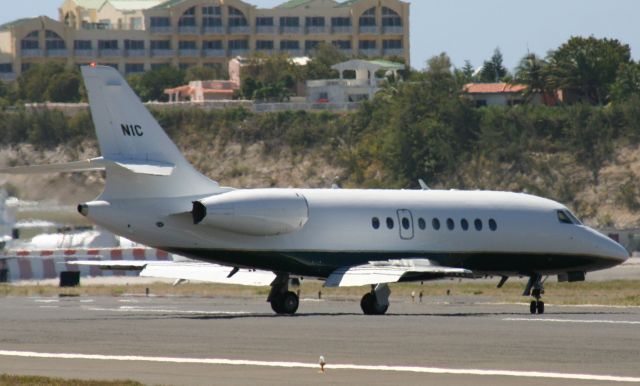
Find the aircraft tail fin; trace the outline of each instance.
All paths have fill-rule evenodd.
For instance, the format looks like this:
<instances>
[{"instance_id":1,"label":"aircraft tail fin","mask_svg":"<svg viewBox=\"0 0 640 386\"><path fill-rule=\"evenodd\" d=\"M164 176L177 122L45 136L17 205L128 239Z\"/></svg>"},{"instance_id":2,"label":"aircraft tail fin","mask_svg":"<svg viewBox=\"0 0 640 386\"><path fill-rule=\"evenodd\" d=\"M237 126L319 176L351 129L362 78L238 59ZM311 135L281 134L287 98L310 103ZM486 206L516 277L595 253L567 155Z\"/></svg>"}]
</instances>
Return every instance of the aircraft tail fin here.
<instances>
[{"instance_id":1,"label":"aircraft tail fin","mask_svg":"<svg viewBox=\"0 0 640 386\"><path fill-rule=\"evenodd\" d=\"M88 95L91 112L107 176L106 186L102 198L130 198L191 196L210 193L218 188L218 184L195 170L182 155L177 147L142 103L117 70L111 67L91 65L81 69Z\"/></svg>"}]
</instances>

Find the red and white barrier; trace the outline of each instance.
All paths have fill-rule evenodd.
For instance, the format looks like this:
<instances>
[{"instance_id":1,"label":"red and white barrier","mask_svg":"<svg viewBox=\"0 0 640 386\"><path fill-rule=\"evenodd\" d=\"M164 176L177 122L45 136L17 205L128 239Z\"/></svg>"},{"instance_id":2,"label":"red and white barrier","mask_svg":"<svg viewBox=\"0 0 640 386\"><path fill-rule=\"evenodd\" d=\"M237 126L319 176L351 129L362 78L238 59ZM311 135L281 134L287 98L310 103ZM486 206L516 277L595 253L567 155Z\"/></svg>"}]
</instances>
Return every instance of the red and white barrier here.
<instances>
[{"instance_id":1,"label":"red and white barrier","mask_svg":"<svg viewBox=\"0 0 640 386\"><path fill-rule=\"evenodd\" d=\"M159 249L149 248L79 248L74 249L30 250L8 250L0 255L0 269L8 269L7 276L8 281L54 279L59 277L61 271L80 271L81 277L98 276L138 276L136 271L123 271L103 270L96 266L81 266L65 264L70 261L81 260L125 260L148 261L172 261L172 256L168 253Z\"/></svg>"}]
</instances>

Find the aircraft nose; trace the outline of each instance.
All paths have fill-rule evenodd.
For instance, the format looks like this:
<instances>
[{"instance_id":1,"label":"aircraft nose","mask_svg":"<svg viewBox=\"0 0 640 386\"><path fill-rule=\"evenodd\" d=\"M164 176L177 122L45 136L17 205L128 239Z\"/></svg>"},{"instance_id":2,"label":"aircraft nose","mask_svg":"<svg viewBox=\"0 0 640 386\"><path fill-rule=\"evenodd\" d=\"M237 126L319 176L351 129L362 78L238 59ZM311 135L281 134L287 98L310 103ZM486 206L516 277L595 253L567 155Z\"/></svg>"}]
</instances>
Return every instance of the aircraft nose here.
<instances>
[{"instance_id":1,"label":"aircraft nose","mask_svg":"<svg viewBox=\"0 0 640 386\"><path fill-rule=\"evenodd\" d=\"M614 240L608 237L603 235L602 237L603 239L601 243L603 252L609 257L613 258L622 262L626 261L630 256L630 254L625 247L620 244Z\"/></svg>"}]
</instances>

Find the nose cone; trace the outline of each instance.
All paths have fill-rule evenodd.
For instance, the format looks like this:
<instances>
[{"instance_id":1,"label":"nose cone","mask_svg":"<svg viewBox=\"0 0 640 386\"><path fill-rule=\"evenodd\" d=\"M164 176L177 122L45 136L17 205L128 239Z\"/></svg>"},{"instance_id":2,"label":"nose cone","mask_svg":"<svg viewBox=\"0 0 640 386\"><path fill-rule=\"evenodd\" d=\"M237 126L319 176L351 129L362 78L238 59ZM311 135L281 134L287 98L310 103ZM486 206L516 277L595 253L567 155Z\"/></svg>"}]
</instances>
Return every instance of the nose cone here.
<instances>
[{"instance_id":1,"label":"nose cone","mask_svg":"<svg viewBox=\"0 0 640 386\"><path fill-rule=\"evenodd\" d=\"M614 240L594 230L590 229L591 232L595 235L597 235L596 248L600 254L604 257L617 261L618 264L624 262L630 257L630 253L620 244Z\"/></svg>"}]
</instances>

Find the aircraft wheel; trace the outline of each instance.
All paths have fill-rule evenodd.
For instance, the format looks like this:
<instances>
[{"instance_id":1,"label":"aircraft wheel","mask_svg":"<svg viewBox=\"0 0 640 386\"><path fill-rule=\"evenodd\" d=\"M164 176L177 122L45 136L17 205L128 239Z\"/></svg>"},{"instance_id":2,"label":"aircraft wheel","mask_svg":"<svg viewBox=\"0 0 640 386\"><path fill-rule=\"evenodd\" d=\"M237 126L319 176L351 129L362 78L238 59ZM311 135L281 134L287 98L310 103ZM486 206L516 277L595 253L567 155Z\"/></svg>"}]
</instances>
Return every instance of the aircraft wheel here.
<instances>
[{"instance_id":1,"label":"aircraft wheel","mask_svg":"<svg viewBox=\"0 0 640 386\"><path fill-rule=\"evenodd\" d=\"M385 314L388 308L388 304L383 306L379 305L376 298L375 294L369 292L364 295L361 300L361 307L364 314L369 315L381 315Z\"/></svg>"},{"instance_id":2,"label":"aircraft wheel","mask_svg":"<svg viewBox=\"0 0 640 386\"><path fill-rule=\"evenodd\" d=\"M530 313L532 314L536 314L537 310L537 305L535 300L532 300L530 304Z\"/></svg>"},{"instance_id":3,"label":"aircraft wheel","mask_svg":"<svg viewBox=\"0 0 640 386\"><path fill-rule=\"evenodd\" d=\"M537 304L537 313L540 314L544 314L544 302L542 301L538 301Z\"/></svg>"},{"instance_id":4,"label":"aircraft wheel","mask_svg":"<svg viewBox=\"0 0 640 386\"><path fill-rule=\"evenodd\" d=\"M281 299L281 307L282 313L291 315L295 314L298 308L299 304L299 297L293 292L289 291L283 295Z\"/></svg>"},{"instance_id":5,"label":"aircraft wheel","mask_svg":"<svg viewBox=\"0 0 640 386\"><path fill-rule=\"evenodd\" d=\"M278 314L282 314L283 313L282 309L281 298L279 297L275 297L277 298L274 298L270 301L271 307L274 312Z\"/></svg>"}]
</instances>

